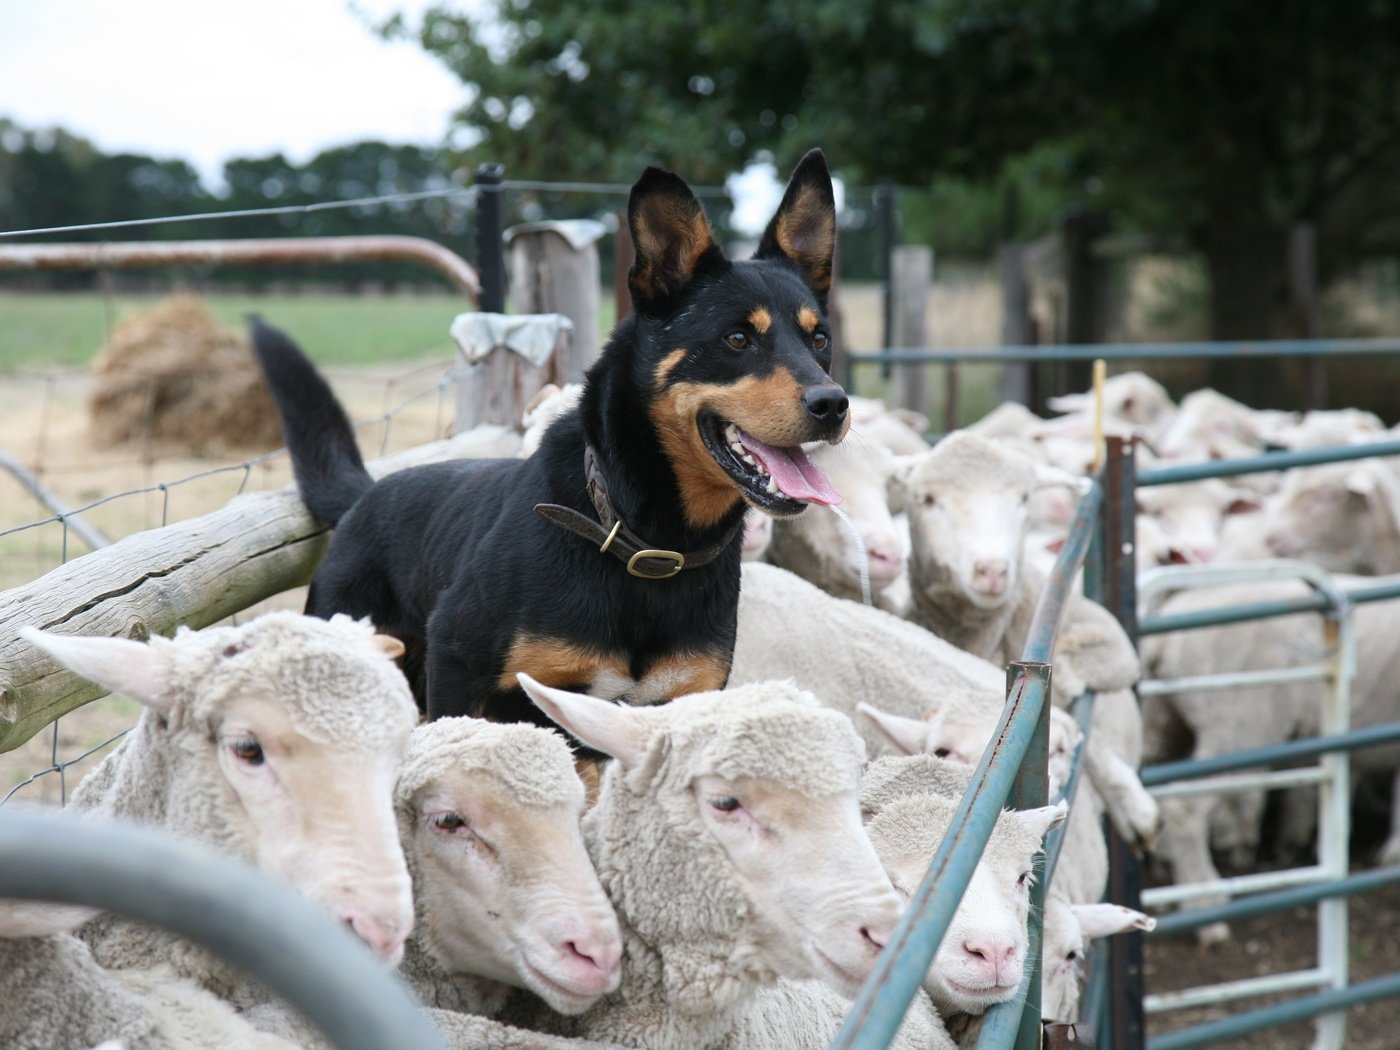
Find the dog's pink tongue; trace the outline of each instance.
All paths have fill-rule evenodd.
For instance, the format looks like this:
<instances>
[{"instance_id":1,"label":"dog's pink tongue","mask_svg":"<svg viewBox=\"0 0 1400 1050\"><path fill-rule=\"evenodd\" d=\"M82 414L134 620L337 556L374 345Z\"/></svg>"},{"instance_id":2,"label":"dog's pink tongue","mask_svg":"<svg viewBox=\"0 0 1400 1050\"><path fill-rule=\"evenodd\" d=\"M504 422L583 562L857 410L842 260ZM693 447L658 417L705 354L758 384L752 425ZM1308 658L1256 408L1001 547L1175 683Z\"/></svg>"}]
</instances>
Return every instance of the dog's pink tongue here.
<instances>
[{"instance_id":1,"label":"dog's pink tongue","mask_svg":"<svg viewBox=\"0 0 1400 1050\"><path fill-rule=\"evenodd\" d=\"M843 502L842 497L835 491L824 472L812 461L800 446L782 448L769 445L739 429L740 442L772 477L780 490L790 498L823 505L835 505Z\"/></svg>"}]
</instances>

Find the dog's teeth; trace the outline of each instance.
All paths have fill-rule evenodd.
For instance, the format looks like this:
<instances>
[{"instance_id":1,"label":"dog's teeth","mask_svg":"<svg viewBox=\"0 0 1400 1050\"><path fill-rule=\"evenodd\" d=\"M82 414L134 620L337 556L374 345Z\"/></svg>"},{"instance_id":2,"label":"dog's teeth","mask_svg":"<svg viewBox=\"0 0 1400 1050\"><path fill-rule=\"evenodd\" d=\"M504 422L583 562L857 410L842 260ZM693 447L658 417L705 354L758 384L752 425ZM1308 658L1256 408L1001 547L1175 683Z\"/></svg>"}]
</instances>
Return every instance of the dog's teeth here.
<instances>
[{"instance_id":1,"label":"dog's teeth","mask_svg":"<svg viewBox=\"0 0 1400 1050\"><path fill-rule=\"evenodd\" d=\"M732 445L740 442L739 432L736 423L728 423L725 429L725 437Z\"/></svg>"},{"instance_id":2,"label":"dog's teeth","mask_svg":"<svg viewBox=\"0 0 1400 1050\"><path fill-rule=\"evenodd\" d=\"M780 491L774 479L770 475L766 487L766 491L771 494L779 494Z\"/></svg>"}]
</instances>

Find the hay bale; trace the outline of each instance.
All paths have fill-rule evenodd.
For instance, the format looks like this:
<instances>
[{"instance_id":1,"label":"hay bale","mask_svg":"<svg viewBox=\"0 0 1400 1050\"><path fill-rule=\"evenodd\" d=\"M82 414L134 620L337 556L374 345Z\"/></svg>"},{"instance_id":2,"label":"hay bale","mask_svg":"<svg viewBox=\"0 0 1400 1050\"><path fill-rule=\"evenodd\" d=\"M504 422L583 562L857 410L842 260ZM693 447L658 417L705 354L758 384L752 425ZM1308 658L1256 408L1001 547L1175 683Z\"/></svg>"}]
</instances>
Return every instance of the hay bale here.
<instances>
[{"instance_id":1,"label":"hay bale","mask_svg":"<svg viewBox=\"0 0 1400 1050\"><path fill-rule=\"evenodd\" d=\"M275 449L283 443L278 412L245 336L219 325L196 296L180 295L167 299L153 309L119 323L93 363L94 381L88 402L92 437L101 446L138 443L198 454Z\"/></svg>"}]
</instances>

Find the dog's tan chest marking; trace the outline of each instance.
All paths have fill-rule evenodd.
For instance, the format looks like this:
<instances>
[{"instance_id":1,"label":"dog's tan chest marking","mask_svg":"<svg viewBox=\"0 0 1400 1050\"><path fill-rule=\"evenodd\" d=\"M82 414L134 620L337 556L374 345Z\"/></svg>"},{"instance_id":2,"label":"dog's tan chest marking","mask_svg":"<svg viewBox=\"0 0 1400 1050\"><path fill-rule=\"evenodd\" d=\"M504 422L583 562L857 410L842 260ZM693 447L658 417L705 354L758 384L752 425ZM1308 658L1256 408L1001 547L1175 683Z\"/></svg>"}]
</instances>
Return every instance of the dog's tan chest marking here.
<instances>
[{"instance_id":1,"label":"dog's tan chest marking","mask_svg":"<svg viewBox=\"0 0 1400 1050\"><path fill-rule=\"evenodd\" d=\"M621 698L634 705L647 705L665 702L678 696L722 688L728 677L730 661L726 654L710 653L684 653L661 658L650 665L638 680L626 675L618 676L607 670L600 671L593 681L592 691L595 695L611 699Z\"/></svg>"},{"instance_id":2,"label":"dog's tan chest marking","mask_svg":"<svg viewBox=\"0 0 1400 1050\"><path fill-rule=\"evenodd\" d=\"M524 671L544 684L559 687L584 687L593 695L609 699L620 699L635 705L662 703L680 695L722 688L729 674L730 657L727 652L682 653L663 657L649 664L639 678L633 678L626 657L617 653L606 653L560 639L519 632L511 644L498 684L505 690L517 687L516 673Z\"/></svg>"}]
</instances>

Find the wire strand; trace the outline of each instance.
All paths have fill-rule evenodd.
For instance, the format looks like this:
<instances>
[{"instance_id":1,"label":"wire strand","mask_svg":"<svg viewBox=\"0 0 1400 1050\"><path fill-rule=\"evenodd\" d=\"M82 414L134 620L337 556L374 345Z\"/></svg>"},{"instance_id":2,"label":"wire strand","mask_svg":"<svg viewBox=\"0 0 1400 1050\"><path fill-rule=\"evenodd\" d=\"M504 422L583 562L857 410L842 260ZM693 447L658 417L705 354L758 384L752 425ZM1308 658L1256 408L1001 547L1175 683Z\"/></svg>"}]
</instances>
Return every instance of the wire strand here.
<instances>
[{"instance_id":1,"label":"wire strand","mask_svg":"<svg viewBox=\"0 0 1400 1050\"><path fill-rule=\"evenodd\" d=\"M138 227L182 222L293 214L307 214L316 212L386 203L409 202L463 195L474 198L478 191L476 186L460 186L447 189L385 195L320 202L310 204L189 214L7 231L0 231L0 239L46 234Z\"/></svg>"}]
</instances>

